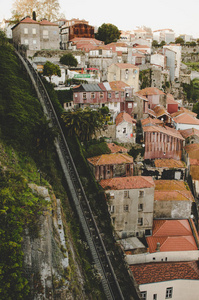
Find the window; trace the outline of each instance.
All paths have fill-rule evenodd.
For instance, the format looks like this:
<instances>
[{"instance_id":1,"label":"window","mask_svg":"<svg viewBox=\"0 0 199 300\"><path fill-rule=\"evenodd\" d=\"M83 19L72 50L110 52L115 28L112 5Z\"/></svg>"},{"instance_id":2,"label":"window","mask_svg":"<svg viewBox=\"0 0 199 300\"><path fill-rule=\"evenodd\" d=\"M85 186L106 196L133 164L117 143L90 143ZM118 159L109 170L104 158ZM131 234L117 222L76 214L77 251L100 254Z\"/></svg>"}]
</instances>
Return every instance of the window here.
<instances>
[{"instance_id":1,"label":"window","mask_svg":"<svg viewBox=\"0 0 199 300\"><path fill-rule=\"evenodd\" d=\"M121 92L121 97L124 97L124 91Z\"/></svg>"},{"instance_id":2,"label":"window","mask_svg":"<svg viewBox=\"0 0 199 300\"><path fill-rule=\"evenodd\" d=\"M117 102L115 102L114 105L114 107L117 107Z\"/></svg>"},{"instance_id":3,"label":"window","mask_svg":"<svg viewBox=\"0 0 199 300\"><path fill-rule=\"evenodd\" d=\"M119 98L119 92L117 90L115 93L115 98Z\"/></svg>"},{"instance_id":4,"label":"window","mask_svg":"<svg viewBox=\"0 0 199 300\"><path fill-rule=\"evenodd\" d=\"M25 39L24 42L27 46L29 43L28 44L28 39Z\"/></svg>"},{"instance_id":5,"label":"window","mask_svg":"<svg viewBox=\"0 0 199 300\"><path fill-rule=\"evenodd\" d=\"M36 45L37 43L37 41L35 40L33 40L33 44Z\"/></svg>"},{"instance_id":6,"label":"window","mask_svg":"<svg viewBox=\"0 0 199 300\"><path fill-rule=\"evenodd\" d=\"M36 28L32 28L32 34L36 34Z\"/></svg>"},{"instance_id":7,"label":"window","mask_svg":"<svg viewBox=\"0 0 199 300\"><path fill-rule=\"evenodd\" d=\"M126 128L123 128L123 133L126 133Z\"/></svg>"},{"instance_id":8,"label":"window","mask_svg":"<svg viewBox=\"0 0 199 300\"><path fill-rule=\"evenodd\" d=\"M83 100L86 100L87 98L86 93L83 93Z\"/></svg>"},{"instance_id":9,"label":"window","mask_svg":"<svg viewBox=\"0 0 199 300\"><path fill-rule=\"evenodd\" d=\"M24 28L24 34L28 34L28 28Z\"/></svg>"},{"instance_id":10,"label":"window","mask_svg":"<svg viewBox=\"0 0 199 300\"><path fill-rule=\"evenodd\" d=\"M129 205L128 204L124 205L123 209L124 207L124 212L128 212L129 210Z\"/></svg>"},{"instance_id":11,"label":"window","mask_svg":"<svg viewBox=\"0 0 199 300\"><path fill-rule=\"evenodd\" d=\"M173 289L174 288L170 287L166 289L166 297L165 298L167 299L172 298Z\"/></svg>"},{"instance_id":12,"label":"window","mask_svg":"<svg viewBox=\"0 0 199 300\"><path fill-rule=\"evenodd\" d=\"M102 92L100 92L100 98L103 98L104 97L104 93Z\"/></svg>"},{"instance_id":13,"label":"window","mask_svg":"<svg viewBox=\"0 0 199 300\"><path fill-rule=\"evenodd\" d=\"M144 196L144 191L143 190L139 190L139 195L138 195L140 198Z\"/></svg>"},{"instance_id":14,"label":"window","mask_svg":"<svg viewBox=\"0 0 199 300\"><path fill-rule=\"evenodd\" d=\"M129 198L129 191L124 191L124 198Z\"/></svg>"},{"instance_id":15,"label":"window","mask_svg":"<svg viewBox=\"0 0 199 300\"><path fill-rule=\"evenodd\" d=\"M148 292L145 291L141 292L141 299L142 299L146 300L147 298L147 293Z\"/></svg>"},{"instance_id":16,"label":"window","mask_svg":"<svg viewBox=\"0 0 199 300\"><path fill-rule=\"evenodd\" d=\"M111 98L111 92L108 92L108 98Z\"/></svg>"},{"instance_id":17,"label":"window","mask_svg":"<svg viewBox=\"0 0 199 300\"><path fill-rule=\"evenodd\" d=\"M114 206L112 205L110 205L109 210L110 213L114 213Z\"/></svg>"},{"instance_id":18,"label":"window","mask_svg":"<svg viewBox=\"0 0 199 300\"><path fill-rule=\"evenodd\" d=\"M138 218L138 225L142 226L143 224L143 218Z\"/></svg>"},{"instance_id":19,"label":"window","mask_svg":"<svg viewBox=\"0 0 199 300\"><path fill-rule=\"evenodd\" d=\"M132 103L128 103L128 108L132 108Z\"/></svg>"},{"instance_id":20,"label":"window","mask_svg":"<svg viewBox=\"0 0 199 300\"><path fill-rule=\"evenodd\" d=\"M153 294L153 300L157 300L157 294Z\"/></svg>"},{"instance_id":21,"label":"window","mask_svg":"<svg viewBox=\"0 0 199 300\"><path fill-rule=\"evenodd\" d=\"M43 36L44 40L46 38L48 38L48 30L43 30Z\"/></svg>"},{"instance_id":22,"label":"window","mask_svg":"<svg viewBox=\"0 0 199 300\"><path fill-rule=\"evenodd\" d=\"M138 211L143 211L143 204L138 204Z\"/></svg>"},{"instance_id":23,"label":"window","mask_svg":"<svg viewBox=\"0 0 199 300\"><path fill-rule=\"evenodd\" d=\"M93 92L91 92L91 97L92 99L95 98L95 93Z\"/></svg>"}]
</instances>

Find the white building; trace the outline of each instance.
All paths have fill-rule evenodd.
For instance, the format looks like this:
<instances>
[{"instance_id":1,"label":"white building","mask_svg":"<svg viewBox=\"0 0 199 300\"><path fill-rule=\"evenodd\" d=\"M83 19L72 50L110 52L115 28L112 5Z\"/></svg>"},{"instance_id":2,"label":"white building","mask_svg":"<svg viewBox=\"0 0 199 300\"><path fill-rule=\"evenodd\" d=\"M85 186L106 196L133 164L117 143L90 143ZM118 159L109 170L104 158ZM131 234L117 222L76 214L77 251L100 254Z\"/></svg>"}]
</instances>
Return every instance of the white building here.
<instances>
[{"instance_id":1,"label":"white building","mask_svg":"<svg viewBox=\"0 0 199 300\"><path fill-rule=\"evenodd\" d=\"M199 271L197 261L191 262L175 262L167 263L169 262L155 263L134 265L130 266L130 268L137 283L138 283L141 294L141 299L150 300L162 300L166 299L179 300L198 300L199 290Z\"/></svg>"}]
</instances>

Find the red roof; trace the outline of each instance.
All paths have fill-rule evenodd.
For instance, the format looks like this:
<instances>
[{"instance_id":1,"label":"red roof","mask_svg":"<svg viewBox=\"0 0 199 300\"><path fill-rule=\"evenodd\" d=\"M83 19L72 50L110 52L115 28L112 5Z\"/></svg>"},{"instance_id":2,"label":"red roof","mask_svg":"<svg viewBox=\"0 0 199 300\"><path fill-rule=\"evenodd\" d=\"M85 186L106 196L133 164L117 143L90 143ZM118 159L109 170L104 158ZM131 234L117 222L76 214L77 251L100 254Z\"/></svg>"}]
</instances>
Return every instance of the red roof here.
<instances>
[{"instance_id":1,"label":"red roof","mask_svg":"<svg viewBox=\"0 0 199 300\"><path fill-rule=\"evenodd\" d=\"M57 26L58 28L58 25L49 21L45 19L44 19L38 23L41 25L53 26Z\"/></svg>"},{"instance_id":2,"label":"red roof","mask_svg":"<svg viewBox=\"0 0 199 300\"><path fill-rule=\"evenodd\" d=\"M114 143L107 143L108 148L111 150L111 153L115 153L120 152L127 153L128 151L128 149L124 147L117 145Z\"/></svg>"},{"instance_id":3,"label":"red roof","mask_svg":"<svg viewBox=\"0 0 199 300\"><path fill-rule=\"evenodd\" d=\"M176 280L182 279L183 280L199 280L199 269L198 262L196 261L192 261L190 262L163 262L155 263L139 264L131 265L130 268L136 281L138 285L143 284L158 282Z\"/></svg>"},{"instance_id":4,"label":"red roof","mask_svg":"<svg viewBox=\"0 0 199 300\"><path fill-rule=\"evenodd\" d=\"M179 130L181 134L184 138L187 138L194 135L199 136L199 130L198 130L194 128L189 128L191 129Z\"/></svg>"},{"instance_id":5,"label":"red roof","mask_svg":"<svg viewBox=\"0 0 199 300\"><path fill-rule=\"evenodd\" d=\"M160 126L144 126L143 129L144 132L158 132L163 133L167 135L175 137L179 139L184 140L184 139L178 130L176 130L176 129L165 126L164 127Z\"/></svg>"},{"instance_id":6,"label":"red roof","mask_svg":"<svg viewBox=\"0 0 199 300\"><path fill-rule=\"evenodd\" d=\"M172 94L167 94L167 99L166 97L167 104L173 104L178 105L178 103L174 98Z\"/></svg>"},{"instance_id":7,"label":"red roof","mask_svg":"<svg viewBox=\"0 0 199 300\"><path fill-rule=\"evenodd\" d=\"M109 84L112 90L115 91L124 91L125 89L125 87L130 87L129 85L122 81L111 81L113 82L109 82Z\"/></svg>"},{"instance_id":8,"label":"red roof","mask_svg":"<svg viewBox=\"0 0 199 300\"><path fill-rule=\"evenodd\" d=\"M143 119L141 120L142 126L147 126L149 124L155 124L153 125L159 124L163 124L164 122L159 119L154 119L150 117L149 117L145 119Z\"/></svg>"},{"instance_id":9,"label":"red roof","mask_svg":"<svg viewBox=\"0 0 199 300\"><path fill-rule=\"evenodd\" d=\"M138 69L139 69L139 68L132 64L128 63L116 63L115 65L119 67L121 69L128 69L126 68L131 69L133 68L134 70L135 68Z\"/></svg>"},{"instance_id":10,"label":"red roof","mask_svg":"<svg viewBox=\"0 0 199 300\"><path fill-rule=\"evenodd\" d=\"M147 238L146 237L149 248L149 252L151 253L155 253L157 248L157 243L159 243L160 247L159 251L163 252L174 251L185 251L198 250L195 240L193 236L191 228L188 220L154 220L153 225L153 235Z\"/></svg>"},{"instance_id":11,"label":"red roof","mask_svg":"<svg viewBox=\"0 0 199 300\"><path fill-rule=\"evenodd\" d=\"M88 160L91 164L95 166L100 165L109 165L118 164L133 163L133 157L129 155L126 153L120 154L122 153L112 153L110 154L104 154L102 155L89 158L88 159Z\"/></svg>"},{"instance_id":12,"label":"red roof","mask_svg":"<svg viewBox=\"0 0 199 300\"><path fill-rule=\"evenodd\" d=\"M146 88L141 90L136 93L139 95L144 95L142 96L151 95L164 95L165 93L157 88L155 87L148 87Z\"/></svg>"},{"instance_id":13,"label":"red roof","mask_svg":"<svg viewBox=\"0 0 199 300\"><path fill-rule=\"evenodd\" d=\"M29 17L27 17L23 19L18 23L34 23L38 24L38 22L34 20Z\"/></svg>"},{"instance_id":14,"label":"red roof","mask_svg":"<svg viewBox=\"0 0 199 300\"><path fill-rule=\"evenodd\" d=\"M188 124L199 125L199 119L197 119L191 115L187 113L183 113L173 118L174 122L177 123L184 124Z\"/></svg>"},{"instance_id":15,"label":"red roof","mask_svg":"<svg viewBox=\"0 0 199 300\"><path fill-rule=\"evenodd\" d=\"M100 181L100 185L106 190L117 190L132 189L149 188L154 187L154 182L152 177L148 176L131 176L127 177L117 177L109 179L102 180Z\"/></svg>"},{"instance_id":16,"label":"red roof","mask_svg":"<svg viewBox=\"0 0 199 300\"><path fill-rule=\"evenodd\" d=\"M130 123L136 123L137 121L132 118L129 114L125 112L122 112L118 114L115 120L116 126L117 126L124 121Z\"/></svg>"}]
</instances>

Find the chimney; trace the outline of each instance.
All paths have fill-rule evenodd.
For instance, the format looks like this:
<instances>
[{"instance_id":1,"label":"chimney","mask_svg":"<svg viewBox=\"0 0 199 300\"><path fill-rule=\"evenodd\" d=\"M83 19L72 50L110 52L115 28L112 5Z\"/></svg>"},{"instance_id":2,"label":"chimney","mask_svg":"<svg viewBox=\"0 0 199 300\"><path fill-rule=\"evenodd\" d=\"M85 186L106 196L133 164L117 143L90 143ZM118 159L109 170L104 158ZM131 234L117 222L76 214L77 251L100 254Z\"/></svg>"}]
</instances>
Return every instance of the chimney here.
<instances>
[{"instance_id":1,"label":"chimney","mask_svg":"<svg viewBox=\"0 0 199 300\"><path fill-rule=\"evenodd\" d=\"M161 243L157 242L156 252L160 252L160 244Z\"/></svg>"},{"instance_id":2,"label":"chimney","mask_svg":"<svg viewBox=\"0 0 199 300\"><path fill-rule=\"evenodd\" d=\"M36 12L34 10L32 14L32 18L35 22L36 20Z\"/></svg>"}]
</instances>

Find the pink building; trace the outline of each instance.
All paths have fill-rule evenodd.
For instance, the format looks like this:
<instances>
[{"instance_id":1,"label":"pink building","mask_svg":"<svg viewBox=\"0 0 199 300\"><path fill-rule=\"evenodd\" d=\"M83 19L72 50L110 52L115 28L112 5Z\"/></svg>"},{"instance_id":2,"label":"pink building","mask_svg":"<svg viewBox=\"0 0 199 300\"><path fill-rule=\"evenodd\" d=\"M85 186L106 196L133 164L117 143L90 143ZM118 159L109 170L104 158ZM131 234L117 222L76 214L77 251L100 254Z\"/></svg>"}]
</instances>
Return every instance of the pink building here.
<instances>
[{"instance_id":1,"label":"pink building","mask_svg":"<svg viewBox=\"0 0 199 300\"><path fill-rule=\"evenodd\" d=\"M151 110L152 109L157 105L164 105L162 106L166 107L166 98L165 93L158 89L159 88L153 87L148 87L146 88L141 90L136 93L136 95L141 96L143 96L147 98L149 102L148 101L148 106Z\"/></svg>"},{"instance_id":2,"label":"pink building","mask_svg":"<svg viewBox=\"0 0 199 300\"><path fill-rule=\"evenodd\" d=\"M160 126L144 126L143 129L144 136L145 150L144 159L168 158L172 158L177 160L181 160L182 156L183 143L184 139L180 133L180 132L172 128L165 126L164 127Z\"/></svg>"},{"instance_id":3,"label":"pink building","mask_svg":"<svg viewBox=\"0 0 199 300\"><path fill-rule=\"evenodd\" d=\"M126 153L114 153L110 154L104 154L99 156L93 157L87 159L92 170L95 176L96 180L109 179L114 177L118 177L131 176L133 175L133 157L132 157Z\"/></svg>"}]
</instances>

